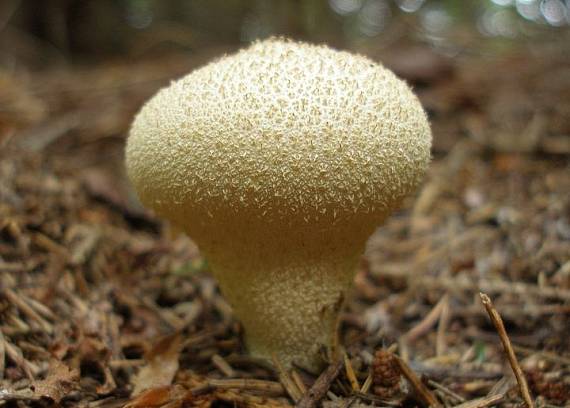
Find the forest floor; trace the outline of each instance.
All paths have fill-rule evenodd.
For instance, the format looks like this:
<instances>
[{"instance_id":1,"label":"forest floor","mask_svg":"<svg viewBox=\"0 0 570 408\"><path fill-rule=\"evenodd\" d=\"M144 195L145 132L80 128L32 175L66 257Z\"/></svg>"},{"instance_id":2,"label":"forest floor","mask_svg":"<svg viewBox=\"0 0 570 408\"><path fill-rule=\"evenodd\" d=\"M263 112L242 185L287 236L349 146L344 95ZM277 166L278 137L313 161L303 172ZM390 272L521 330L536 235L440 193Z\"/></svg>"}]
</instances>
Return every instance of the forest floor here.
<instances>
[{"instance_id":1,"label":"forest floor","mask_svg":"<svg viewBox=\"0 0 570 408\"><path fill-rule=\"evenodd\" d=\"M116 407L253 406L287 407L302 399L301 406L349 407L384 406L508 407L522 404L526 384L513 375L513 366L522 372L535 405L543 407L569 406L570 394L570 57L561 47L533 47L504 55L467 55L449 59L419 47L386 57L387 64L413 85L430 116L434 137L434 160L423 186L371 239L343 314L340 332L347 356L329 367L319 381L304 371L283 372L247 356L242 347L240 328L193 243L138 206L123 169L123 149L130 122L142 103L170 80L207 61L215 53L166 57L154 62L110 62L103 65L31 72L0 72L0 407L43 406ZM494 325L479 293L487 294L504 323L514 357L510 361L500 340L501 330ZM311 397L302 395L312 387Z\"/></svg>"}]
</instances>

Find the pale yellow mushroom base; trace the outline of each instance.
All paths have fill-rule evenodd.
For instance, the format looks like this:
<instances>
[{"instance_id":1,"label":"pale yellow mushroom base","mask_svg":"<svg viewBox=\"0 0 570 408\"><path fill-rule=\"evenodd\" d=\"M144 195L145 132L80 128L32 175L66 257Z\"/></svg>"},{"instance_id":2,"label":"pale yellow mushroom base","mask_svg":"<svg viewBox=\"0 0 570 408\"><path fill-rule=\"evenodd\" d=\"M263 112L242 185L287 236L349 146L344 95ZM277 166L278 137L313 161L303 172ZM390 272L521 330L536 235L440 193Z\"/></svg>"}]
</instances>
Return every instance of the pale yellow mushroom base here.
<instances>
[{"instance_id":1,"label":"pale yellow mushroom base","mask_svg":"<svg viewBox=\"0 0 570 408\"><path fill-rule=\"evenodd\" d=\"M251 355L262 358L271 363L273 355L286 367L299 366L309 371L318 372L326 362L323 357L332 355L340 309L352 282L367 239L383 219L379 216L374 224L354 216L350 223L342 223L332 226L333 221L323 218L308 225L293 217L277 218L272 221L260 220L243 210L241 215L223 216L197 222L189 222L183 229L193 238L208 261L222 292L232 307L236 317L243 324L246 347ZM183 224L185 217L177 223Z\"/></svg>"},{"instance_id":2,"label":"pale yellow mushroom base","mask_svg":"<svg viewBox=\"0 0 570 408\"><path fill-rule=\"evenodd\" d=\"M340 309L347 291L350 287L358 264L359 256L327 252L322 252L317 260L314 256L300 256L291 254L291 248L277 248L277 252L270 256L244 252L241 257L222 264L215 257L210 261L213 273L219 282L223 294L232 306L236 316L243 325L246 345L251 355L270 361L274 355L286 368L295 365L311 371L318 371L325 364L324 356L330 356L336 352L334 348L338 343L335 338Z\"/></svg>"}]
</instances>

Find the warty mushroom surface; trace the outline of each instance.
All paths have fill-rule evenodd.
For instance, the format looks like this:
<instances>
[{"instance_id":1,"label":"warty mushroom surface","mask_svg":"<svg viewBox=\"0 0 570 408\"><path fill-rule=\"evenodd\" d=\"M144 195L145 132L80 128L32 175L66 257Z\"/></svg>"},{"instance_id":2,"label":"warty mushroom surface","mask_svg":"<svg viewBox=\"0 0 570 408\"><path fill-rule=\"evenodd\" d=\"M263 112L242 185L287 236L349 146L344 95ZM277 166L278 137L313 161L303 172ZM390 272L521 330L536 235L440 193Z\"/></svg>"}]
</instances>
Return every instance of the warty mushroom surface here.
<instances>
[{"instance_id":1,"label":"warty mushroom surface","mask_svg":"<svg viewBox=\"0 0 570 408\"><path fill-rule=\"evenodd\" d=\"M322 46L271 38L213 62L170 84L147 102L135 118L126 147L127 171L143 203L182 229L198 244L221 288L244 327L246 344L252 354L269 360L273 354L286 365L296 364L314 371L323 363L321 350L333 347L340 305L351 283L367 238L420 182L430 161L431 132L424 110L408 85L383 66L363 56Z\"/></svg>"}]
</instances>

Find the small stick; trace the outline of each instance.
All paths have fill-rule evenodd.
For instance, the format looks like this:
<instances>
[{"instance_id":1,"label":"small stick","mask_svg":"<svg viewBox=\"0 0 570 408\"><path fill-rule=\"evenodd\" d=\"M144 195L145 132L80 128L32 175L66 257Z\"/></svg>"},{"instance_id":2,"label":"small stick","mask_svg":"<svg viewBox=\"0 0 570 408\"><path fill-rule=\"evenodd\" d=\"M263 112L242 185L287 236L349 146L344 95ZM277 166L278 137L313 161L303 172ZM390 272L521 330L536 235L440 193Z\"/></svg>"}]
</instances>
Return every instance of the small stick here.
<instances>
[{"instance_id":1,"label":"small stick","mask_svg":"<svg viewBox=\"0 0 570 408\"><path fill-rule=\"evenodd\" d=\"M326 394L327 396L328 397L333 401L338 401L340 398L333 393L333 392L329 390L329 392L328 390Z\"/></svg>"},{"instance_id":2,"label":"small stick","mask_svg":"<svg viewBox=\"0 0 570 408\"><path fill-rule=\"evenodd\" d=\"M229 403L233 406L261 407L262 406L276 408L291 408L290 404L269 398L266 396L260 396L239 392L239 388L228 388L214 387L207 384L203 384L192 388L189 391L189 396L195 397L209 393L215 390L217 390L215 398ZM172 404L160 405L163 406L173 406ZM220 380L223 381L236 381L234 380ZM124 407L132 407L129 404ZM143 405L132 405L137 407ZM179 406L175 404L174 406Z\"/></svg>"},{"instance_id":3,"label":"small stick","mask_svg":"<svg viewBox=\"0 0 570 408\"><path fill-rule=\"evenodd\" d=\"M500 394L505 395L507 394L512 387L514 381L513 380L511 376L504 376L492 386L486 396L491 396Z\"/></svg>"},{"instance_id":4,"label":"small stick","mask_svg":"<svg viewBox=\"0 0 570 408\"><path fill-rule=\"evenodd\" d=\"M436 356L441 356L445 354L446 344L445 333L446 335L448 325L450 321L450 313L449 300L446 296L446 300L443 305L441 312L437 329L436 342Z\"/></svg>"},{"instance_id":5,"label":"small stick","mask_svg":"<svg viewBox=\"0 0 570 408\"><path fill-rule=\"evenodd\" d=\"M247 390L260 391L279 396L285 394L285 390L281 383L272 381L253 379L212 379L207 382L208 386L219 389L234 389Z\"/></svg>"},{"instance_id":6,"label":"small stick","mask_svg":"<svg viewBox=\"0 0 570 408\"><path fill-rule=\"evenodd\" d=\"M291 373L291 376L298 389L300 390L303 395L307 392L307 389L303 381L297 371L293 369Z\"/></svg>"},{"instance_id":7,"label":"small stick","mask_svg":"<svg viewBox=\"0 0 570 408\"><path fill-rule=\"evenodd\" d=\"M360 392L354 394L355 396L365 401L373 402L378 405L373 405L375 406L379 405L383 407L396 407L401 408L403 400L396 399L390 400L383 399L371 394L364 394Z\"/></svg>"},{"instance_id":8,"label":"small stick","mask_svg":"<svg viewBox=\"0 0 570 408\"><path fill-rule=\"evenodd\" d=\"M395 355L394 354L395 359L399 367L402 374L410 383L416 392L421 401L428 407L440 407L441 405L438 401L435 396L428 387L426 387L420 379L415 373L402 359Z\"/></svg>"},{"instance_id":9,"label":"small stick","mask_svg":"<svg viewBox=\"0 0 570 408\"><path fill-rule=\"evenodd\" d=\"M27 269L25 264L22 262L5 262L1 261L0 264L0 272L23 272Z\"/></svg>"},{"instance_id":10,"label":"small stick","mask_svg":"<svg viewBox=\"0 0 570 408\"><path fill-rule=\"evenodd\" d=\"M214 354L211 359L213 364L227 377L231 377L230 378L235 376L235 372L231 366L223 357L218 354Z\"/></svg>"},{"instance_id":11,"label":"small stick","mask_svg":"<svg viewBox=\"0 0 570 408\"><path fill-rule=\"evenodd\" d=\"M129 368L138 367L145 364L147 360L141 359L118 359L116 360L110 360L109 362L109 366L114 369L125 368Z\"/></svg>"},{"instance_id":12,"label":"small stick","mask_svg":"<svg viewBox=\"0 0 570 408\"><path fill-rule=\"evenodd\" d=\"M331 364L317 379L313 385L298 403L295 407L300 408L314 408L326 394L329 389L332 382L336 379L340 372L343 365L342 361L338 361Z\"/></svg>"},{"instance_id":13,"label":"small stick","mask_svg":"<svg viewBox=\"0 0 570 408\"><path fill-rule=\"evenodd\" d=\"M53 334L53 326L49 323L43 318L27 303L15 292L8 288L4 290L4 294L8 301L14 305L23 313L38 324L43 330L49 334Z\"/></svg>"},{"instance_id":14,"label":"small stick","mask_svg":"<svg viewBox=\"0 0 570 408\"><path fill-rule=\"evenodd\" d=\"M5 363L5 343L3 334L1 328L0 331L0 379L1 381L4 377Z\"/></svg>"},{"instance_id":15,"label":"small stick","mask_svg":"<svg viewBox=\"0 0 570 408\"><path fill-rule=\"evenodd\" d=\"M406 341L407 342L411 343L428 332L437 322L440 318L442 312L444 308L448 301L448 296L446 293L441 299L423 319L403 336Z\"/></svg>"},{"instance_id":16,"label":"small stick","mask_svg":"<svg viewBox=\"0 0 570 408\"><path fill-rule=\"evenodd\" d=\"M272 360L277 371L280 382L294 402L297 403L301 400L302 396L301 392L296 385L275 355L272 355Z\"/></svg>"},{"instance_id":17,"label":"small stick","mask_svg":"<svg viewBox=\"0 0 570 408\"><path fill-rule=\"evenodd\" d=\"M183 348L195 347L218 335L223 334L227 329L223 327L212 327L214 328L209 328L195 333L191 335L184 341Z\"/></svg>"},{"instance_id":18,"label":"small stick","mask_svg":"<svg viewBox=\"0 0 570 408\"><path fill-rule=\"evenodd\" d=\"M7 355L14 363L22 368L29 380L34 380L35 376L40 370L38 366L32 363L24 358L20 349L16 345L9 343L5 338L2 340Z\"/></svg>"},{"instance_id":19,"label":"small stick","mask_svg":"<svg viewBox=\"0 0 570 408\"><path fill-rule=\"evenodd\" d=\"M367 377L360 390L360 392L364 394L368 393L369 390L373 382L373 377L372 372L370 372Z\"/></svg>"},{"instance_id":20,"label":"small stick","mask_svg":"<svg viewBox=\"0 0 570 408\"><path fill-rule=\"evenodd\" d=\"M408 285L416 287L421 287L425 289L441 289L449 291L465 291L474 292L481 289L488 293L499 294L508 294L524 296L533 296L543 299L547 298L565 301L570 300L570 290L559 287L547 286L541 287L537 285L519 282L493 281L486 279L481 279L477 280L464 277L457 278L422 276L415 275L401 271L414 270L414 265L409 266L401 264L388 265L371 263L370 273L374 277L385 277L408 280Z\"/></svg>"},{"instance_id":21,"label":"small stick","mask_svg":"<svg viewBox=\"0 0 570 408\"><path fill-rule=\"evenodd\" d=\"M48 252L52 252L60 256L67 261L70 257L70 254L67 248L58 243L54 241L46 235L38 232L32 235L32 239L35 244L43 249L47 250Z\"/></svg>"},{"instance_id":22,"label":"small stick","mask_svg":"<svg viewBox=\"0 0 570 408\"><path fill-rule=\"evenodd\" d=\"M546 351L537 351L527 347L515 345L514 344L513 349L520 353L527 355L533 354L537 354L541 357L550 361L555 362L560 362L570 366L570 357L566 357L552 352Z\"/></svg>"},{"instance_id":23,"label":"small stick","mask_svg":"<svg viewBox=\"0 0 570 408\"><path fill-rule=\"evenodd\" d=\"M12 327L4 327L5 332L11 328L16 330L22 333L28 333L32 331L32 328L26 322L21 319L14 313L15 311L13 312L8 312L5 320L10 323ZM9 336L9 333L5 333L8 334ZM36 331L38 330L37 328Z\"/></svg>"},{"instance_id":24,"label":"small stick","mask_svg":"<svg viewBox=\"0 0 570 408\"><path fill-rule=\"evenodd\" d=\"M452 408L485 408L498 403L504 398L504 394L498 394L490 396L476 399L468 401L454 407Z\"/></svg>"},{"instance_id":25,"label":"small stick","mask_svg":"<svg viewBox=\"0 0 570 408\"><path fill-rule=\"evenodd\" d=\"M112 397L109 397L94 401L88 403L87 407L90 408L113 407L113 406L120 407L126 406L126 403L130 400L127 398L118 398L114 396L110 396Z\"/></svg>"},{"instance_id":26,"label":"small stick","mask_svg":"<svg viewBox=\"0 0 570 408\"><path fill-rule=\"evenodd\" d=\"M34 309L41 315L46 318L50 320L55 321L57 320L57 318L53 312L49 308L38 301L32 298L25 295L21 294L21 297Z\"/></svg>"},{"instance_id":27,"label":"small stick","mask_svg":"<svg viewBox=\"0 0 570 408\"><path fill-rule=\"evenodd\" d=\"M349 408L357 399L357 397L353 397L346 398L339 407L340 408Z\"/></svg>"},{"instance_id":28,"label":"small stick","mask_svg":"<svg viewBox=\"0 0 570 408\"><path fill-rule=\"evenodd\" d=\"M351 362L346 353L344 353L344 364L347 377L350 383L351 387L353 391L360 391L360 385L356 376L353 368Z\"/></svg>"},{"instance_id":29,"label":"small stick","mask_svg":"<svg viewBox=\"0 0 570 408\"><path fill-rule=\"evenodd\" d=\"M507 334L501 317L493 305L491 299L484 293L480 292L480 298L485 308L499 335L509 362L514 373L518 384L520 393L528 408L534 408L534 404L532 400L524 374L517 360L509 338Z\"/></svg>"},{"instance_id":30,"label":"small stick","mask_svg":"<svg viewBox=\"0 0 570 408\"><path fill-rule=\"evenodd\" d=\"M437 382L432 380L428 380L428 384L433 387L439 390L443 393L457 401L459 403L463 403L467 400L465 398L458 394L441 384Z\"/></svg>"}]
</instances>

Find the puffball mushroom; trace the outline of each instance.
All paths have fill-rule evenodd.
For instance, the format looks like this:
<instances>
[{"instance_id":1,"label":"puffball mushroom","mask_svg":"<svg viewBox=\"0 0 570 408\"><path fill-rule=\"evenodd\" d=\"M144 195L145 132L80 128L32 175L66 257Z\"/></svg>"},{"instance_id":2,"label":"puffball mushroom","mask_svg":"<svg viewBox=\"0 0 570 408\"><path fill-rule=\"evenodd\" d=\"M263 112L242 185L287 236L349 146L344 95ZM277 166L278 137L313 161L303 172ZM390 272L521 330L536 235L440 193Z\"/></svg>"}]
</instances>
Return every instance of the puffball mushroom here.
<instances>
[{"instance_id":1,"label":"puffball mushroom","mask_svg":"<svg viewBox=\"0 0 570 408\"><path fill-rule=\"evenodd\" d=\"M419 183L430 160L431 131L424 111L409 87L389 70L365 57L323 46L270 38L202 67L162 89L147 102L135 118L126 147L127 171L143 204L182 229L193 238L209 262L213 274L244 328L245 342L252 355L271 360L274 355L286 366L295 364L314 371L322 364L322 351L333 348L340 305L353 277L367 238Z\"/></svg>"}]
</instances>

